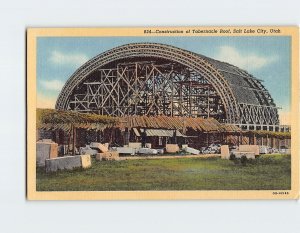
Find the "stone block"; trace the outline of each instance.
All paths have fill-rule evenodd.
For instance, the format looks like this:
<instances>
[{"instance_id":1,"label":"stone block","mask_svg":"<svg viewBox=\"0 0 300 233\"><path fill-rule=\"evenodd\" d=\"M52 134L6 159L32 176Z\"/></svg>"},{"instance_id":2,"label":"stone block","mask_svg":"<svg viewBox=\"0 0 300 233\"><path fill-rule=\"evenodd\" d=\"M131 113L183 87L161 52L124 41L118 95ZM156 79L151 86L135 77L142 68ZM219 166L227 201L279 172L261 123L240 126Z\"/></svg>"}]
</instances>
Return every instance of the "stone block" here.
<instances>
[{"instance_id":1,"label":"stone block","mask_svg":"<svg viewBox=\"0 0 300 233\"><path fill-rule=\"evenodd\" d=\"M188 145L186 144L182 144L182 149L184 149L188 147Z\"/></svg>"},{"instance_id":2,"label":"stone block","mask_svg":"<svg viewBox=\"0 0 300 233\"><path fill-rule=\"evenodd\" d=\"M96 155L96 160L101 161L118 160L119 160L119 153L116 151L109 151L111 152L99 153Z\"/></svg>"},{"instance_id":3,"label":"stone block","mask_svg":"<svg viewBox=\"0 0 300 233\"><path fill-rule=\"evenodd\" d=\"M40 167L45 166L45 160L47 159L56 158L58 155L58 144L53 142L45 142L41 141L36 143L36 165Z\"/></svg>"},{"instance_id":4,"label":"stone block","mask_svg":"<svg viewBox=\"0 0 300 233\"><path fill-rule=\"evenodd\" d=\"M80 155L81 159L81 162L82 168L87 168L91 167L91 156L87 154L83 155Z\"/></svg>"},{"instance_id":5,"label":"stone block","mask_svg":"<svg viewBox=\"0 0 300 233\"><path fill-rule=\"evenodd\" d=\"M89 147L81 147L79 151L80 154L88 154L94 156L98 153L100 152L96 149L92 149Z\"/></svg>"},{"instance_id":6,"label":"stone block","mask_svg":"<svg viewBox=\"0 0 300 233\"><path fill-rule=\"evenodd\" d=\"M46 168L46 172L54 172L60 170L71 170L78 167L81 167L81 159L80 155L76 156L70 156L60 157L52 159L47 159L45 162Z\"/></svg>"},{"instance_id":7,"label":"stone block","mask_svg":"<svg viewBox=\"0 0 300 233\"><path fill-rule=\"evenodd\" d=\"M286 149L284 154L291 154L291 149Z\"/></svg>"},{"instance_id":8,"label":"stone block","mask_svg":"<svg viewBox=\"0 0 300 233\"><path fill-rule=\"evenodd\" d=\"M259 146L259 153L262 154L268 154L268 147L266 146Z\"/></svg>"},{"instance_id":9,"label":"stone block","mask_svg":"<svg viewBox=\"0 0 300 233\"><path fill-rule=\"evenodd\" d=\"M122 154L126 154L135 155L136 150L134 148L126 147L117 147L116 149L118 153Z\"/></svg>"},{"instance_id":10,"label":"stone block","mask_svg":"<svg viewBox=\"0 0 300 233\"><path fill-rule=\"evenodd\" d=\"M142 144L139 142L129 142L128 147L136 149L138 149L142 147Z\"/></svg>"},{"instance_id":11,"label":"stone block","mask_svg":"<svg viewBox=\"0 0 300 233\"><path fill-rule=\"evenodd\" d=\"M196 149L190 147L186 147L185 150L186 152L196 155L200 154L200 151Z\"/></svg>"},{"instance_id":12,"label":"stone block","mask_svg":"<svg viewBox=\"0 0 300 233\"><path fill-rule=\"evenodd\" d=\"M73 170L74 168L78 168L82 167L83 168L87 168L91 166L91 159L90 155L78 155L74 156L68 156L55 158L51 159L47 159L45 162L46 172L54 172L60 170Z\"/></svg>"},{"instance_id":13,"label":"stone block","mask_svg":"<svg viewBox=\"0 0 300 233\"><path fill-rule=\"evenodd\" d=\"M221 145L221 158L224 159L229 159L230 157L229 146L227 145Z\"/></svg>"},{"instance_id":14,"label":"stone block","mask_svg":"<svg viewBox=\"0 0 300 233\"><path fill-rule=\"evenodd\" d=\"M155 149L147 148L140 148L139 150L138 148L138 153L141 154L156 154L159 152Z\"/></svg>"},{"instance_id":15,"label":"stone block","mask_svg":"<svg viewBox=\"0 0 300 233\"><path fill-rule=\"evenodd\" d=\"M258 145L240 145L239 148L239 150L237 151L242 152L252 152L256 155L259 155L260 154L260 150Z\"/></svg>"},{"instance_id":16,"label":"stone block","mask_svg":"<svg viewBox=\"0 0 300 233\"><path fill-rule=\"evenodd\" d=\"M100 150L100 152L107 152L108 150L108 145L107 147L104 145L100 143L96 142L91 142L90 145L91 148L96 148Z\"/></svg>"},{"instance_id":17,"label":"stone block","mask_svg":"<svg viewBox=\"0 0 300 233\"><path fill-rule=\"evenodd\" d=\"M158 154L164 154L164 148L160 148L162 149L156 149Z\"/></svg>"},{"instance_id":18,"label":"stone block","mask_svg":"<svg viewBox=\"0 0 300 233\"><path fill-rule=\"evenodd\" d=\"M166 152L169 153L174 153L179 152L179 148L178 144L166 144Z\"/></svg>"}]
</instances>

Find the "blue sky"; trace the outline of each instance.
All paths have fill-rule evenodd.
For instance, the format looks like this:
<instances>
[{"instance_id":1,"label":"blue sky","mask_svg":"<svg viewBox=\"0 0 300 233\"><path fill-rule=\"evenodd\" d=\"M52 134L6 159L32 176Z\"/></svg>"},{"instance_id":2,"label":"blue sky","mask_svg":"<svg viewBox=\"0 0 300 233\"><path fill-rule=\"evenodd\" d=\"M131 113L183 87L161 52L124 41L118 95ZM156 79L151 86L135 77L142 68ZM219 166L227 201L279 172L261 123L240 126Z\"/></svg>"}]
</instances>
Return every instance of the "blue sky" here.
<instances>
[{"instance_id":1,"label":"blue sky","mask_svg":"<svg viewBox=\"0 0 300 233\"><path fill-rule=\"evenodd\" d=\"M95 56L107 50L124 44L136 42L152 42L168 44L204 55L218 60L225 61L244 69L256 77L264 81L263 84L270 92L277 106L283 109L279 111L284 114L290 112L290 87L291 83L290 62L290 37L259 37L254 37L39 37L37 44L37 99L38 107L53 108L58 95L65 81L71 76L73 72L85 62Z\"/></svg>"}]
</instances>

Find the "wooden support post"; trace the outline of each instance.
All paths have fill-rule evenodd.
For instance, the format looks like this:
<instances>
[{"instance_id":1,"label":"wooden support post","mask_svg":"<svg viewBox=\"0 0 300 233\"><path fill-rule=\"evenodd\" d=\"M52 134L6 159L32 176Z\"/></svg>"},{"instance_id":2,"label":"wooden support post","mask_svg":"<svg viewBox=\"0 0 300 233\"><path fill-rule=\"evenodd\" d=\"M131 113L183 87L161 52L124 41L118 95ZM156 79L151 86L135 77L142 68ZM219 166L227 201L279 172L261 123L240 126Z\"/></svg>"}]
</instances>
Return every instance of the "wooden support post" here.
<instances>
[{"instance_id":1,"label":"wooden support post","mask_svg":"<svg viewBox=\"0 0 300 233\"><path fill-rule=\"evenodd\" d=\"M288 139L284 138L284 146L287 147L287 140Z\"/></svg>"},{"instance_id":2,"label":"wooden support post","mask_svg":"<svg viewBox=\"0 0 300 233\"><path fill-rule=\"evenodd\" d=\"M112 144L113 140L113 131L114 133L113 128L110 128L112 129L108 132L110 132L109 135L109 143Z\"/></svg>"},{"instance_id":3,"label":"wooden support post","mask_svg":"<svg viewBox=\"0 0 300 233\"><path fill-rule=\"evenodd\" d=\"M59 129L56 129L55 132L55 141L58 145L60 143L59 140Z\"/></svg>"},{"instance_id":4,"label":"wooden support post","mask_svg":"<svg viewBox=\"0 0 300 233\"><path fill-rule=\"evenodd\" d=\"M272 148L276 148L276 138L274 136L272 139Z\"/></svg>"},{"instance_id":5,"label":"wooden support post","mask_svg":"<svg viewBox=\"0 0 300 233\"><path fill-rule=\"evenodd\" d=\"M76 129L74 125L73 127L73 138L72 142L73 140L72 145L72 154L75 155L76 140Z\"/></svg>"},{"instance_id":6,"label":"wooden support post","mask_svg":"<svg viewBox=\"0 0 300 233\"><path fill-rule=\"evenodd\" d=\"M209 146L209 140L208 133L206 133L207 137L207 146Z\"/></svg>"},{"instance_id":7,"label":"wooden support post","mask_svg":"<svg viewBox=\"0 0 300 233\"><path fill-rule=\"evenodd\" d=\"M68 136L68 141L67 154L69 154L70 150L71 137L73 128L73 126L71 126L70 129Z\"/></svg>"},{"instance_id":8,"label":"wooden support post","mask_svg":"<svg viewBox=\"0 0 300 233\"><path fill-rule=\"evenodd\" d=\"M96 130L96 140L97 142L101 142L100 131L98 130Z\"/></svg>"},{"instance_id":9,"label":"wooden support post","mask_svg":"<svg viewBox=\"0 0 300 233\"><path fill-rule=\"evenodd\" d=\"M132 130L129 126L128 131L128 144L131 140L132 136Z\"/></svg>"}]
</instances>

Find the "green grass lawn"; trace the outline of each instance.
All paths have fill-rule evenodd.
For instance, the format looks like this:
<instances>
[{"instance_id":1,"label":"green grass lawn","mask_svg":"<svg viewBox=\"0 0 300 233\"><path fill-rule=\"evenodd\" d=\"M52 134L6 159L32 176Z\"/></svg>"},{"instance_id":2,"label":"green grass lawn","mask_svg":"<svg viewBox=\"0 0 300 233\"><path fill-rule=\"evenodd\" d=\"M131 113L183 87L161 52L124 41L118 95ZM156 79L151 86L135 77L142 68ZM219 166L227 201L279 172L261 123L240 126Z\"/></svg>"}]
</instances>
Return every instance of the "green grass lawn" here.
<instances>
[{"instance_id":1,"label":"green grass lawn","mask_svg":"<svg viewBox=\"0 0 300 233\"><path fill-rule=\"evenodd\" d=\"M189 158L167 159L155 159L115 161L100 161L92 160L92 168L85 170L80 169L72 171L61 171L49 174L45 173L44 169L37 169L37 191L92 191L143 190L289 190L291 186L291 164L290 155L262 155L251 163L244 165L238 162L216 158Z\"/></svg>"}]
</instances>

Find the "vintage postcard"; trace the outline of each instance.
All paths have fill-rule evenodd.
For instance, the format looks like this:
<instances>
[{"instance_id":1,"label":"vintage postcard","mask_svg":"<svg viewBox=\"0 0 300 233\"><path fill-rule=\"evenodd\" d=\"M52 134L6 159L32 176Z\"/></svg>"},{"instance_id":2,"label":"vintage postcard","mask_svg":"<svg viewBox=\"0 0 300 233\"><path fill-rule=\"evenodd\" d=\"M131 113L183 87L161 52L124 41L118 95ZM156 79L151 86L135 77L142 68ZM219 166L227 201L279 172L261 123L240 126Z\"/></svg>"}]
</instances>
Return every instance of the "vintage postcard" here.
<instances>
[{"instance_id":1,"label":"vintage postcard","mask_svg":"<svg viewBox=\"0 0 300 233\"><path fill-rule=\"evenodd\" d=\"M297 199L299 194L299 136L298 132L299 94L299 27L248 27L190 27L124 28L28 28L27 33L27 194L28 200L139 200L222 199Z\"/></svg>"}]
</instances>

